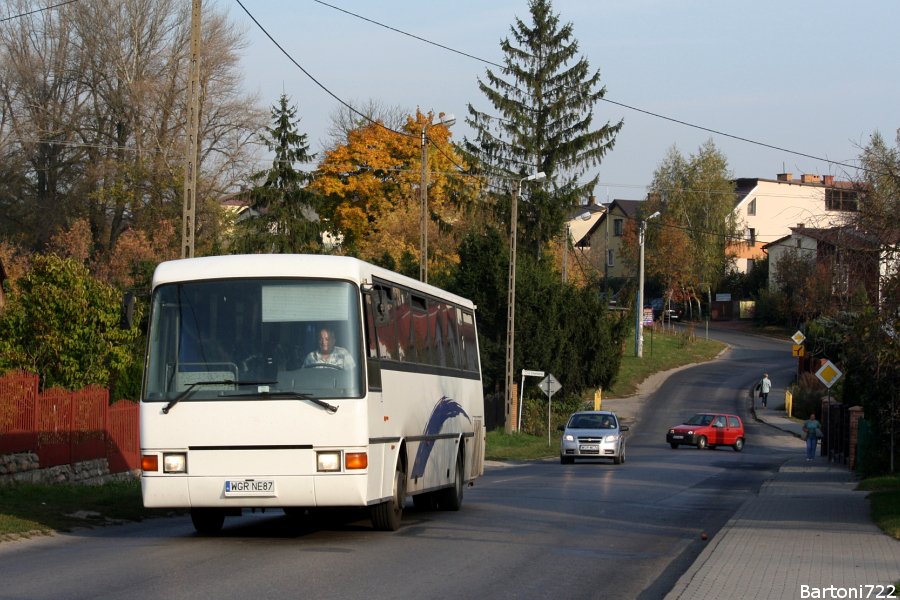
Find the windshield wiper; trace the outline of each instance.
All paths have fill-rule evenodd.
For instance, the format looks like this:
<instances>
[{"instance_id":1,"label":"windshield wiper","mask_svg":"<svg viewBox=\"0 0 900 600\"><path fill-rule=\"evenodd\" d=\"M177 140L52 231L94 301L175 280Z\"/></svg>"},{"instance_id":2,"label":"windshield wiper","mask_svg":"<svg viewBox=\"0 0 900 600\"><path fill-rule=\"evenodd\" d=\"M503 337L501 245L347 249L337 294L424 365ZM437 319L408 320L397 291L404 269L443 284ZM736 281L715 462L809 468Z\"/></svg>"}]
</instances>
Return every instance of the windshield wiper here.
<instances>
[{"instance_id":1,"label":"windshield wiper","mask_svg":"<svg viewBox=\"0 0 900 600\"><path fill-rule=\"evenodd\" d=\"M305 393L287 390L274 390L270 391L258 392L258 395L269 396L282 396L284 397L310 401L322 407L330 414L336 413L339 407L314 397L309 394Z\"/></svg>"},{"instance_id":2,"label":"windshield wiper","mask_svg":"<svg viewBox=\"0 0 900 600\"><path fill-rule=\"evenodd\" d=\"M200 381L191 383L186 389L168 403L162 410L163 414L168 414L171 408L185 398L195 387L207 385L220 385L224 384L229 385L275 385L278 381L246 381L224 380L214 380L212 381Z\"/></svg>"}]
</instances>

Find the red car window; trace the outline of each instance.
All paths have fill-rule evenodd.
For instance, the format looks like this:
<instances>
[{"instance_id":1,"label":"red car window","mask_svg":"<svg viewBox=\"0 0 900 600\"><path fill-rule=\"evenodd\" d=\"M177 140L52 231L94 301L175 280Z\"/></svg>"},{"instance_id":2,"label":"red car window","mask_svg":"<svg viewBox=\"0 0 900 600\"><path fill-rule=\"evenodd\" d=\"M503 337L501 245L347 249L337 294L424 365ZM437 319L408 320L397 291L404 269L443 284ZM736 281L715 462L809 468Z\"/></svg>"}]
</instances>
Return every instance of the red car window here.
<instances>
[{"instance_id":1,"label":"red car window","mask_svg":"<svg viewBox=\"0 0 900 600\"><path fill-rule=\"evenodd\" d=\"M730 427L738 428L741 426L740 423L739 419L736 417L728 417Z\"/></svg>"}]
</instances>

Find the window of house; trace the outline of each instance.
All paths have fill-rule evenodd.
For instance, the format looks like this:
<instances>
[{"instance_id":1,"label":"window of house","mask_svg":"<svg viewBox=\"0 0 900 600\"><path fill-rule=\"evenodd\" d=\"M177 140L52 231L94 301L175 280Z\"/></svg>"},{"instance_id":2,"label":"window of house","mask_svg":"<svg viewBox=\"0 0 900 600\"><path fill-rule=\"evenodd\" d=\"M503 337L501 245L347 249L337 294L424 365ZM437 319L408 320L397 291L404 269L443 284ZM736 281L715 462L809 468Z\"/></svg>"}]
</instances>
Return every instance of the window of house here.
<instances>
[{"instance_id":1,"label":"window of house","mask_svg":"<svg viewBox=\"0 0 900 600\"><path fill-rule=\"evenodd\" d=\"M746 267L748 273L752 271L755 265L755 259L747 259L747 263Z\"/></svg>"},{"instance_id":2,"label":"window of house","mask_svg":"<svg viewBox=\"0 0 900 600\"><path fill-rule=\"evenodd\" d=\"M856 191L835 189L825 189L826 210L849 211L858 211L858 195Z\"/></svg>"},{"instance_id":3,"label":"window of house","mask_svg":"<svg viewBox=\"0 0 900 600\"><path fill-rule=\"evenodd\" d=\"M756 199L752 199L748 204L747 209L747 215L751 216L755 216L756 214Z\"/></svg>"},{"instance_id":4,"label":"window of house","mask_svg":"<svg viewBox=\"0 0 900 600\"><path fill-rule=\"evenodd\" d=\"M756 238L756 232L755 228L747 228L747 245L751 247L755 246Z\"/></svg>"},{"instance_id":5,"label":"window of house","mask_svg":"<svg viewBox=\"0 0 900 600\"><path fill-rule=\"evenodd\" d=\"M614 236L622 236L624 229L624 219L614 219Z\"/></svg>"},{"instance_id":6,"label":"window of house","mask_svg":"<svg viewBox=\"0 0 900 600\"><path fill-rule=\"evenodd\" d=\"M611 249L607 251L607 260L606 265L610 267L614 267L614 250Z\"/></svg>"},{"instance_id":7,"label":"window of house","mask_svg":"<svg viewBox=\"0 0 900 600\"><path fill-rule=\"evenodd\" d=\"M797 248L801 248L802 247L802 243L800 239L798 238L796 241L796 246Z\"/></svg>"}]
</instances>

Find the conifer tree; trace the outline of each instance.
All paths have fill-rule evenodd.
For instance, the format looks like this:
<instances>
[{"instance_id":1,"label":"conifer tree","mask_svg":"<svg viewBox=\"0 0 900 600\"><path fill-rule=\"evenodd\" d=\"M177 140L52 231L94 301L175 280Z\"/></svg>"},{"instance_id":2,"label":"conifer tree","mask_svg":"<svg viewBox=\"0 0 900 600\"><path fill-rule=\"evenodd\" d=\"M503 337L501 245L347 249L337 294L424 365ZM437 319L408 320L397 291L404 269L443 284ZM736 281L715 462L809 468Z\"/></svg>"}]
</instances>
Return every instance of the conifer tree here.
<instances>
[{"instance_id":1,"label":"conifer tree","mask_svg":"<svg viewBox=\"0 0 900 600\"><path fill-rule=\"evenodd\" d=\"M529 189L529 202L518 204L523 241L530 242L526 247L534 248L559 234L567 211L591 195L599 175L585 181L580 180L588 168L599 165L604 155L612 148L623 121L593 129L593 107L606 93L605 87L600 87L600 70L592 73L587 59L578 55L578 42L573 36L572 23L560 25L559 14L554 14L550 0L530 0L531 26L517 18L511 29L512 37L500 41L506 67L500 74L487 69L485 82L479 79L479 87L498 114L482 113L469 104L467 122L476 132L474 140L465 139L463 146L472 164L497 187L509 190L515 180L543 170L549 181L539 188Z\"/></svg>"},{"instance_id":2,"label":"conifer tree","mask_svg":"<svg viewBox=\"0 0 900 600\"><path fill-rule=\"evenodd\" d=\"M255 184L249 192L251 207L259 214L238 224L236 230L237 236L232 246L235 253L317 253L322 251L321 237L322 225L317 212L321 201L319 196L306 187L312 178L309 173L295 169L294 163L308 163L315 159L315 154L310 154L306 134L298 133L296 107L289 106L289 97L282 95L277 106L272 107L273 127L265 127L266 135L262 136L262 141L275 156L271 168L251 175L251 181Z\"/></svg>"}]
</instances>

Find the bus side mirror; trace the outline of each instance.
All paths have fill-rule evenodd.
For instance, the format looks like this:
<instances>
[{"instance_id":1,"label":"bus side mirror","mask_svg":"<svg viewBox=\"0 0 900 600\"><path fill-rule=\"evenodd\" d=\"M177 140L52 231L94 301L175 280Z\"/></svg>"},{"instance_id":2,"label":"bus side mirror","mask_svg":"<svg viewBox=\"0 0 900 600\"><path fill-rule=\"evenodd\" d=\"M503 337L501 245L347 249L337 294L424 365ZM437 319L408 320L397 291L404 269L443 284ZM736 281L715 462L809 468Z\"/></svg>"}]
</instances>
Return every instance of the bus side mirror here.
<instances>
[{"instance_id":1,"label":"bus side mirror","mask_svg":"<svg viewBox=\"0 0 900 600\"><path fill-rule=\"evenodd\" d=\"M373 301L374 323L376 327L384 327L390 325L390 320L388 315L389 301L384 289L378 288L372 294Z\"/></svg>"},{"instance_id":2,"label":"bus side mirror","mask_svg":"<svg viewBox=\"0 0 900 600\"><path fill-rule=\"evenodd\" d=\"M134 302L135 298L134 293L130 292L124 293L120 312L120 329L129 330L131 329L133 324Z\"/></svg>"}]
</instances>

